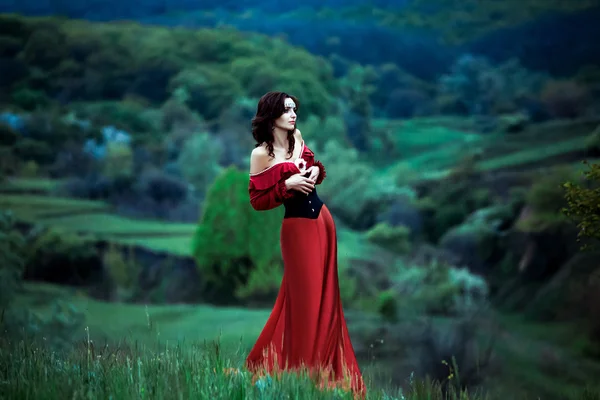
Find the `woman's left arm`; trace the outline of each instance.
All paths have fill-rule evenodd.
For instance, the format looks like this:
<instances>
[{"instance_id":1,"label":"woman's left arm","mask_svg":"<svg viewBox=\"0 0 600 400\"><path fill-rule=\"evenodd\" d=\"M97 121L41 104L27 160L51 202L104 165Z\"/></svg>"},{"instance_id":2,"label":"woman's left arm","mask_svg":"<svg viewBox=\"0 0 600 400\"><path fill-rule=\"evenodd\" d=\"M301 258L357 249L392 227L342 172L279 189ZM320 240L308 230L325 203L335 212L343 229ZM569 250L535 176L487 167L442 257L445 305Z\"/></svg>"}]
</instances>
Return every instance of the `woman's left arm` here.
<instances>
[{"instance_id":1,"label":"woman's left arm","mask_svg":"<svg viewBox=\"0 0 600 400\"><path fill-rule=\"evenodd\" d=\"M318 170L318 176L316 170L315 172L311 171L310 177L315 177L316 174L315 184L321 184L325 178L326 176L326 171L324 166L321 161L317 160L313 160L313 165L309 168L313 168ZM299 142L303 142L303 141L302 135L299 129L296 129L297 138ZM306 147L306 142L305 145Z\"/></svg>"}]
</instances>

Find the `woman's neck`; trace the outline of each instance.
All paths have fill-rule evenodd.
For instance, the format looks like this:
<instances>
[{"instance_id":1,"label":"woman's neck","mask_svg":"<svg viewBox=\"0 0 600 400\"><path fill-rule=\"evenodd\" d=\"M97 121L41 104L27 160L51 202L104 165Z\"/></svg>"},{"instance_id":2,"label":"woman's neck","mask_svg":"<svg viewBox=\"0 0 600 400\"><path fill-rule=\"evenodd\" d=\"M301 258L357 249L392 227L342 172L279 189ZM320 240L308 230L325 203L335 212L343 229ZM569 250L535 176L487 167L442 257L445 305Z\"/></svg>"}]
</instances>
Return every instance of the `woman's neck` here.
<instances>
[{"instance_id":1,"label":"woman's neck","mask_svg":"<svg viewBox=\"0 0 600 400\"><path fill-rule=\"evenodd\" d=\"M273 132L274 140L273 142L276 147L287 149L289 144L288 137L288 132L280 129L281 128L275 128Z\"/></svg>"}]
</instances>

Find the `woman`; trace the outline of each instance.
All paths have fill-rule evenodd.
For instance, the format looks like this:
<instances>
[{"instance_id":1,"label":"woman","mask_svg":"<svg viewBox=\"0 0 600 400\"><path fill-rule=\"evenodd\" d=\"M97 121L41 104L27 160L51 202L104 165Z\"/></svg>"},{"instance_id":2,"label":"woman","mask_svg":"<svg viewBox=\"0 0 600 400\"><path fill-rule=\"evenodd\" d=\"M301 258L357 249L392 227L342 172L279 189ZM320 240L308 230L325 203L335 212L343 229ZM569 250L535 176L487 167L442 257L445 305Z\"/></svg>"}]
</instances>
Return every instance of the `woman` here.
<instances>
[{"instance_id":1,"label":"woman","mask_svg":"<svg viewBox=\"0 0 600 400\"><path fill-rule=\"evenodd\" d=\"M318 197L315 187L325 179L325 170L322 164L314 159L314 153L306 146L296 125L298 99L283 92L269 92L260 99L256 115L252 121L254 139L258 142L251 155L249 192L251 205L257 210L269 210L284 204L285 210L280 236L284 273L279 293L270 317L247 359L249 371L270 373L278 369L308 370L313 376L317 373L320 384L340 385L357 393L364 393L364 385L347 329L341 302L338 279L336 229L330 212Z\"/></svg>"}]
</instances>

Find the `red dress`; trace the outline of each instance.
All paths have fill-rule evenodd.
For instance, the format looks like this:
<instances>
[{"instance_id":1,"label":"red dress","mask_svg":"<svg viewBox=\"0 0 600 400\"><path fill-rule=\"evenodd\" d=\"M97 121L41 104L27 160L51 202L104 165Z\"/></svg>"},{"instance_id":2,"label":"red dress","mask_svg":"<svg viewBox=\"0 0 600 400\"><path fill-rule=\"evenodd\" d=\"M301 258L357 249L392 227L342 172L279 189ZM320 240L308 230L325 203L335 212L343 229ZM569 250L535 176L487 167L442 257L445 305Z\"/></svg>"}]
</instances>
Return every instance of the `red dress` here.
<instances>
[{"instance_id":1,"label":"red dress","mask_svg":"<svg viewBox=\"0 0 600 400\"><path fill-rule=\"evenodd\" d=\"M309 195L285 189L285 179L301 171L292 161L278 163L256 174L250 174L249 192L252 206L257 210L267 210L283 205L286 209L280 235L281 247L284 265L284 275L273 310L246 361L248 369L257 374L275 372L279 369L308 370L311 375L317 377L320 384L335 385L351 390L357 394L364 394L365 387L349 335L343 312L338 279L336 229L330 212L317 196L315 190ZM317 185L325 179L325 170L322 164L314 159L314 153L302 143L301 156L306 162L306 169L316 164L320 170Z\"/></svg>"}]
</instances>

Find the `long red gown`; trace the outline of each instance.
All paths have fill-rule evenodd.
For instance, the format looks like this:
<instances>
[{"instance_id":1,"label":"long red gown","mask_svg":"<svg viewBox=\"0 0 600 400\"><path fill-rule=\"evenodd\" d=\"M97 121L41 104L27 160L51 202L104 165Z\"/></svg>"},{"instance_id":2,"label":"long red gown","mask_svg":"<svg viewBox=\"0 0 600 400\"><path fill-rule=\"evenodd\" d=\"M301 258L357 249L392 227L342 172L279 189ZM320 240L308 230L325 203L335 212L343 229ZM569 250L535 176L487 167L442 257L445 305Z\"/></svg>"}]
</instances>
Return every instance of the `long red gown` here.
<instances>
[{"instance_id":1,"label":"long red gown","mask_svg":"<svg viewBox=\"0 0 600 400\"><path fill-rule=\"evenodd\" d=\"M330 386L334 385L361 395L365 394L365 386L348 332L341 301L338 278L336 227L329 211L323 203L317 218L295 217L283 219L280 236L281 247L284 265L284 275L273 310L246 361L247 368L254 373L272 373L278 370L306 370L313 376L317 376L319 384ZM267 210L277 207L298 196L309 197L303 193L286 190L284 180L300 171L294 162L289 161L276 164L256 174L250 174L249 191L251 204L255 210ZM325 170L321 162L314 160L314 153L302 143L301 156L306 162L306 169L316 164L321 171L316 183L320 184L325 177Z\"/></svg>"}]
</instances>

